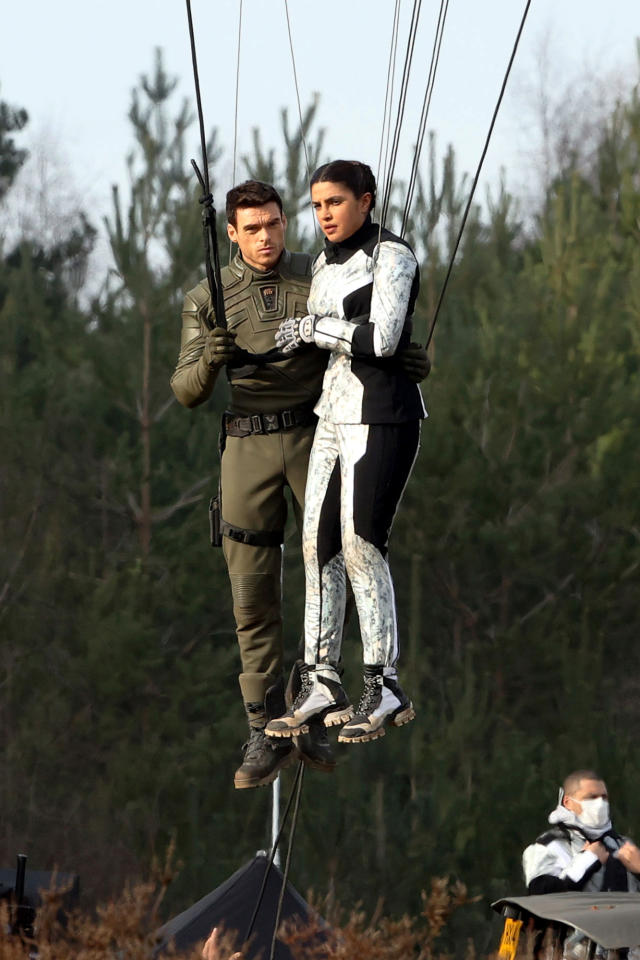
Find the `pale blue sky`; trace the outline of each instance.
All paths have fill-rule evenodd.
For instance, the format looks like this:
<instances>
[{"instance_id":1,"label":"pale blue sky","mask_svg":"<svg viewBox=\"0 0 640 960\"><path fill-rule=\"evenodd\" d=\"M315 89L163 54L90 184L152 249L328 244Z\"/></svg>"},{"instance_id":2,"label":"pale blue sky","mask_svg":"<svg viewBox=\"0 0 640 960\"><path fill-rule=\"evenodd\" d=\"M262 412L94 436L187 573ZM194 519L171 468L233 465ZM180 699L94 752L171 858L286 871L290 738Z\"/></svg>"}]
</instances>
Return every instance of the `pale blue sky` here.
<instances>
[{"instance_id":1,"label":"pale blue sky","mask_svg":"<svg viewBox=\"0 0 640 960\"><path fill-rule=\"evenodd\" d=\"M124 157L132 142L127 117L131 89L152 65L154 47L163 47L168 72L180 76L180 95L194 98L184 0L90 0L28 0L4 6L0 36L0 98L28 109L31 121L27 145L50 138L62 169L100 213L108 208L110 184L126 180ZM322 94L320 121L327 129L326 153L377 162L393 0L288 0L303 105L315 90ZM487 179L495 178L500 165L507 165L509 181L516 184L530 176L530 145L537 141L530 92L538 85L540 58L545 58L550 91L564 88L575 76L588 72L610 84L612 74L631 79L636 74L634 38L640 34L640 7L637 0L534 0L487 165ZM525 0L451 0L429 125L437 131L440 145L453 141L463 168L471 170L476 164ZM295 118L295 98L283 0L244 0L239 117L239 150L249 148L251 128L259 124L265 145L280 145L279 108L287 104ZM227 151L225 173L230 180L239 0L192 0L197 36L206 124L218 126ZM439 2L423 0L420 32L398 175L406 177ZM411 2L404 0L404 38ZM197 130L194 125L192 150L198 156Z\"/></svg>"}]
</instances>

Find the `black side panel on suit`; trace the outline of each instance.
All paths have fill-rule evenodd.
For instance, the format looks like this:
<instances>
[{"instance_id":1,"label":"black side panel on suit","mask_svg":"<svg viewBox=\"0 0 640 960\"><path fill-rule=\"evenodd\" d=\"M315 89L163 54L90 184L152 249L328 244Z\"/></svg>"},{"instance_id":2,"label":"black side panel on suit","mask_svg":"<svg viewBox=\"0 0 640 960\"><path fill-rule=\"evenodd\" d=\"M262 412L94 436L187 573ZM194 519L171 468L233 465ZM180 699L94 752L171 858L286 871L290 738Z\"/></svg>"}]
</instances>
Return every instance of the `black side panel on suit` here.
<instances>
[{"instance_id":1,"label":"black side panel on suit","mask_svg":"<svg viewBox=\"0 0 640 960\"><path fill-rule=\"evenodd\" d=\"M342 550L340 518L340 493L341 485L340 462L337 458L328 483L325 498L322 504L318 529L318 541L317 546L320 569Z\"/></svg>"},{"instance_id":2,"label":"black side panel on suit","mask_svg":"<svg viewBox=\"0 0 640 960\"><path fill-rule=\"evenodd\" d=\"M374 545L386 556L389 534L398 504L411 471L419 445L420 431L420 421L410 421L398 424L370 425L366 453L356 465L354 471L354 527L356 534Z\"/></svg>"}]
</instances>

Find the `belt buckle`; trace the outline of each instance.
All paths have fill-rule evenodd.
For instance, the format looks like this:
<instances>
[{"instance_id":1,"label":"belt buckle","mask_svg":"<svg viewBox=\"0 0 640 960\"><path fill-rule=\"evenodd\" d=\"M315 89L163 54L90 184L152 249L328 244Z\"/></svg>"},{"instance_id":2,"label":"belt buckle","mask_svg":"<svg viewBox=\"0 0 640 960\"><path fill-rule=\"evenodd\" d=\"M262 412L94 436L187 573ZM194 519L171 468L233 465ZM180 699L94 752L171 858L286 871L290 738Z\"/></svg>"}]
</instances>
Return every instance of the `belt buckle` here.
<instances>
[{"instance_id":1,"label":"belt buckle","mask_svg":"<svg viewBox=\"0 0 640 960\"><path fill-rule=\"evenodd\" d=\"M277 432L279 429L279 419L277 413L269 413L261 415L264 423L264 430L266 433Z\"/></svg>"},{"instance_id":2,"label":"belt buckle","mask_svg":"<svg viewBox=\"0 0 640 960\"><path fill-rule=\"evenodd\" d=\"M287 409L287 410L282 411L280 415L282 420L283 428L286 429L290 429L295 426L295 420L294 415L292 410Z\"/></svg>"},{"instance_id":3,"label":"belt buckle","mask_svg":"<svg viewBox=\"0 0 640 960\"><path fill-rule=\"evenodd\" d=\"M252 432L260 434L264 433L264 429L261 414L250 415L250 417Z\"/></svg>"}]
</instances>

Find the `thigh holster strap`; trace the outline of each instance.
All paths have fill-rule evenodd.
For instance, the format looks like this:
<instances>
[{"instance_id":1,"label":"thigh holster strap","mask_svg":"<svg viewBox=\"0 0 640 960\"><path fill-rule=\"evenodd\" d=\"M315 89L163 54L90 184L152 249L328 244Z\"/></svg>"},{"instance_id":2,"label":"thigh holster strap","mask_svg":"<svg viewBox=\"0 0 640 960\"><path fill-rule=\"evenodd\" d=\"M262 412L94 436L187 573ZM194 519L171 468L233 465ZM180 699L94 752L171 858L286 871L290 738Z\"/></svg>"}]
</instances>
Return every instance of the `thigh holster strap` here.
<instances>
[{"instance_id":1,"label":"thigh holster strap","mask_svg":"<svg viewBox=\"0 0 640 960\"><path fill-rule=\"evenodd\" d=\"M254 546L274 547L278 547L282 545L284 541L284 530L272 531L257 531L236 527L222 520L220 526L222 535L234 541Z\"/></svg>"}]
</instances>

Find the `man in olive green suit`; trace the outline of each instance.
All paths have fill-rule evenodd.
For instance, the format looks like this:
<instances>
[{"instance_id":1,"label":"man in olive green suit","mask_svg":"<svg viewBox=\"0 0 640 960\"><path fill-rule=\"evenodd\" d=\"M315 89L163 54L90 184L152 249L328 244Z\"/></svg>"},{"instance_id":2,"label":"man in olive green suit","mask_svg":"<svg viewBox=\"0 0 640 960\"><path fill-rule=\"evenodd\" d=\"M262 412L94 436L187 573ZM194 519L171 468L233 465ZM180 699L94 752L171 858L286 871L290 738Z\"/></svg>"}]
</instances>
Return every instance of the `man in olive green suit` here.
<instances>
[{"instance_id":1,"label":"man in olive green suit","mask_svg":"<svg viewBox=\"0 0 640 960\"><path fill-rule=\"evenodd\" d=\"M171 384L179 403L192 408L209 399L221 368L226 365L231 397L223 423L224 446L221 461L221 522L223 550L230 578L242 670L239 681L250 729L242 764L233 777L237 789L267 784L297 755L294 745L266 738L263 727L271 716L277 716L283 701L283 656L281 590L282 541L287 511L286 488L290 489L296 519L301 522L308 462L316 423L313 408L320 394L329 352L315 349L293 354L282 362L252 364L245 355L238 366L237 347L251 354L263 354L275 347L275 334L283 318L306 315L312 257L284 249L286 221L280 196L271 185L249 180L227 193L228 235L240 250L222 272L227 330L216 327L208 284L203 280L185 296L182 320L181 350ZM296 744L303 758L317 769L333 770L334 764L322 721ZM401 359L407 375L422 380L429 370L425 352L416 348Z\"/></svg>"}]
</instances>

